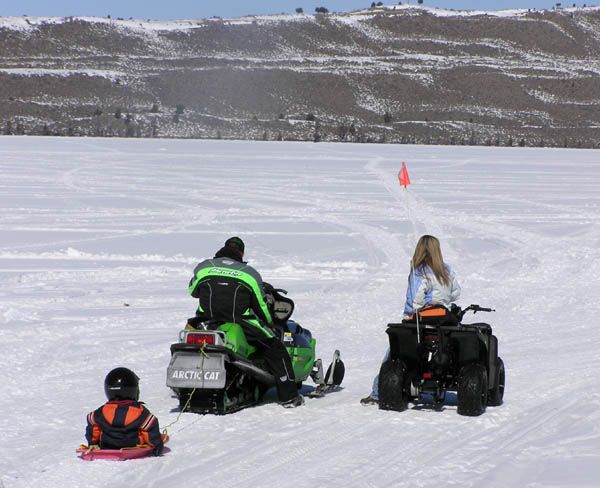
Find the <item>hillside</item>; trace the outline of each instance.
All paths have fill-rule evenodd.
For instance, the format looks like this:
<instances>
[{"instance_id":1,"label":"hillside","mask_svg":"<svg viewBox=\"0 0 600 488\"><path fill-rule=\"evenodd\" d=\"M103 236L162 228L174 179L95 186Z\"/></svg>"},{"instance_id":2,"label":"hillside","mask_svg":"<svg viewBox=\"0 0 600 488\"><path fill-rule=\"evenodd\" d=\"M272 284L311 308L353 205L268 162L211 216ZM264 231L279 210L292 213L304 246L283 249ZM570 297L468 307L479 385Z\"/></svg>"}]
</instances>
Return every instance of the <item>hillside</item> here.
<instances>
[{"instance_id":1,"label":"hillside","mask_svg":"<svg viewBox=\"0 0 600 488\"><path fill-rule=\"evenodd\" d=\"M119 136L402 142L453 144L597 147L600 140L600 7L538 11L460 12L410 6L386 6L351 13L305 14L166 22L101 18L0 18L0 133Z\"/></svg>"}]
</instances>

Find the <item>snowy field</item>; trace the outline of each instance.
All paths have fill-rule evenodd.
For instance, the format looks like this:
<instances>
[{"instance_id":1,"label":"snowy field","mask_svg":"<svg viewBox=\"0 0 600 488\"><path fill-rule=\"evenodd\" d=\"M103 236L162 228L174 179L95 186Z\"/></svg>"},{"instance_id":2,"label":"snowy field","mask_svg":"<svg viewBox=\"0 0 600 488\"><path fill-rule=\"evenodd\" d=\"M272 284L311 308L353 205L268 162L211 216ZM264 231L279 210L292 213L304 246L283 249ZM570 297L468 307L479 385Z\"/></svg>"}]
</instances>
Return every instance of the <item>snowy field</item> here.
<instances>
[{"instance_id":1,"label":"snowy field","mask_svg":"<svg viewBox=\"0 0 600 488\"><path fill-rule=\"evenodd\" d=\"M600 151L538 149L205 141L0 137L0 366L4 391L0 397L0 488L182 487L599 487L600 478ZM340 349L347 368L343 389L322 399L308 399L304 408L283 410L270 394L265 404L224 417L183 414L178 418L177 401L165 385L170 345L196 306L186 289L196 262L213 254L231 234L246 241L246 258L273 284L287 289L296 303L295 319L317 336L317 353L327 364L335 347ZM402 414L359 405L359 399L367 394L386 348L385 325L401 317L410 257L418 237L427 232L440 238L446 261L453 265L464 290L460 303L494 307L498 312L475 317L493 324L507 369L506 403L476 418L460 417L450 402L442 412L411 408ZM134 369L141 378L141 398L171 434L170 452L161 457L120 463L79 461L74 451L84 440L85 414L104 403L103 378L111 368L122 365ZM396 178L402 160L406 161L413 185L402 190Z\"/></svg>"}]
</instances>

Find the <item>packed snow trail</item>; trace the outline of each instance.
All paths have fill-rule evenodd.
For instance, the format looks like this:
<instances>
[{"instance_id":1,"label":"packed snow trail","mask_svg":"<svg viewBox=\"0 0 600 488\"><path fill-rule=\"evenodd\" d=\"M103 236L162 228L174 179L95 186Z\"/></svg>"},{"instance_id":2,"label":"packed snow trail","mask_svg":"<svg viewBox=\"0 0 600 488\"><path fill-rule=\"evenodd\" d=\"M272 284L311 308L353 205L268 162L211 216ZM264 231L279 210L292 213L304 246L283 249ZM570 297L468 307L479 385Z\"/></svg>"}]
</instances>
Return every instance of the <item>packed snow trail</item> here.
<instances>
[{"instance_id":1,"label":"packed snow trail","mask_svg":"<svg viewBox=\"0 0 600 488\"><path fill-rule=\"evenodd\" d=\"M5 395L1 396L0 481L4 487L177 487L194 482L207 486L380 487L384 486L455 487L557 486L593 487L600 478L600 339L597 324L600 290L600 156L598 151L537 149L161 140L137 140L1 137L0 142L0 366L5 373ZM288 290L297 307L293 317L317 337L317 354L327 364L338 347L347 368L343 389L290 411L281 408L270 393L265 404L224 417L183 414L171 428L170 452L166 456L122 463L81 462L73 451L84 439L85 415L104 401L102 382L108 370L121 365L132 368L141 377L141 398L164 426L178 419L177 401L164 384L170 345L196 306L186 289L196 262L210 255L232 234L246 240L246 256L268 282ZM459 417L451 399L440 413L424 407L397 414L359 405L359 399L368 393L386 347L385 323L400 319L410 261L418 235L428 232L440 238L445 259L455 268L464 291L460 303L494 307L497 312L474 317L492 323L508 373L505 403L476 418ZM406 160L412 183L407 192L398 185L397 172Z\"/></svg>"}]
</instances>

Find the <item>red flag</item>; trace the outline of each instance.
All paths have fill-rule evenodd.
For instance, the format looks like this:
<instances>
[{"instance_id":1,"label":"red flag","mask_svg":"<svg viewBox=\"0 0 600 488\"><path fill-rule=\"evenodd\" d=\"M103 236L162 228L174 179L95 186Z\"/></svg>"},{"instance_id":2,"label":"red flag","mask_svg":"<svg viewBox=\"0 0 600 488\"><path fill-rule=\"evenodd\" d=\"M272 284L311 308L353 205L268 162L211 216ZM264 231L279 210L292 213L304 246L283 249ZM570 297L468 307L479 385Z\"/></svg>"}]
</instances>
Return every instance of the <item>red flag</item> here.
<instances>
[{"instance_id":1,"label":"red flag","mask_svg":"<svg viewBox=\"0 0 600 488\"><path fill-rule=\"evenodd\" d=\"M407 169L404 160L402 163L402 167L398 174L398 177L400 185L405 187L404 188L411 184Z\"/></svg>"}]
</instances>

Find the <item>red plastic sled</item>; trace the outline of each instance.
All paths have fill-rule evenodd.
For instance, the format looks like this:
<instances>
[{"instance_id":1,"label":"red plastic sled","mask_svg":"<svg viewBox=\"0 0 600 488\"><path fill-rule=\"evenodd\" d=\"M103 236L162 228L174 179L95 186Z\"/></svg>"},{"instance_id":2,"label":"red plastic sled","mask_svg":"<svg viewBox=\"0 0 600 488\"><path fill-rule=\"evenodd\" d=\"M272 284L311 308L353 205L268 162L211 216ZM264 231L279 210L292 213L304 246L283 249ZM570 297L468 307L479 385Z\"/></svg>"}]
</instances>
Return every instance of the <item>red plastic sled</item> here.
<instances>
[{"instance_id":1,"label":"red plastic sled","mask_svg":"<svg viewBox=\"0 0 600 488\"><path fill-rule=\"evenodd\" d=\"M141 458L153 455L153 447L147 446L143 446L130 448L116 449L107 449L91 448L85 445L82 445L75 451L81 459L88 461L99 459L103 460L122 461ZM166 443L169 438L163 434L163 442ZM169 451L168 447L164 447L162 453L165 453Z\"/></svg>"},{"instance_id":2,"label":"red plastic sled","mask_svg":"<svg viewBox=\"0 0 600 488\"><path fill-rule=\"evenodd\" d=\"M117 461L121 461L140 458L152 455L153 447L144 447L121 449L91 449L87 446L82 446L76 450L79 457L84 460L90 461L98 459Z\"/></svg>"}]
</instances>

